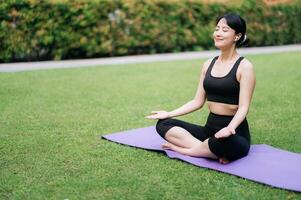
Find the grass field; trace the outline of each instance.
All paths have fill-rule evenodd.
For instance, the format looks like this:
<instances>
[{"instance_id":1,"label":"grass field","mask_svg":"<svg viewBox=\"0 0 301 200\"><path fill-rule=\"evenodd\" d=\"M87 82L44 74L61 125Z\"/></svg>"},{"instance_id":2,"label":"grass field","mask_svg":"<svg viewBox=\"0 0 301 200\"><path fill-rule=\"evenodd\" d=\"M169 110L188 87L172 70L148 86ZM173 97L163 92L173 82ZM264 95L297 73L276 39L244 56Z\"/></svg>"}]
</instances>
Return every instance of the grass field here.
<instances>
[{"instance_id":1,"label":"grass field","mask_svg":"<svg viewBox=\"0 0 301 200\"><path fill-rule=\"evenodd\" d=\"M168 159L164 154L124 146L101 139L97 136L120 131L154 125L155 122L144 118L150 111L161 109L170 110L178 107L193 98L197 85L201 66L204 60L168 62L85 68L48 70L14 73L0 73L0 199L169 199L301 199L301 194L278 189L226 174L193 166L177 160ZM300 52L277 54L246 56L254 65L257 77L257 84L251 108L248 117L251 130L253 144L263 143L294 152L301 153L300 115L301 111L301 63ZM205 108L196 112L179 118L195 123L204 124L209 110Z\"/></svg>"}]
</instances>

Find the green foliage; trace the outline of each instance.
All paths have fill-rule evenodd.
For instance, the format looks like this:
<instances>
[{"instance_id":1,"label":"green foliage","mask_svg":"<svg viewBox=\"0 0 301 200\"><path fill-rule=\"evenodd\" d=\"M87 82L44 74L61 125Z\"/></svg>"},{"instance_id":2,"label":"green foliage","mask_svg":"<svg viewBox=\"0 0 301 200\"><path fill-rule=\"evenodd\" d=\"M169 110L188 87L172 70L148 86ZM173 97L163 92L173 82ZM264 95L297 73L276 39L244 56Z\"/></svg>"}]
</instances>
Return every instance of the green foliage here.
<instances>
[{"instance_id":1,"label":"green foliage","mask_svg":"<svg viewBox=\"0 0 301 200\"><path fill-rule=\"evenodd\" d=\"M85 1L81 0L72 1L68 0L26 0L22 1L11 0L0 3L0 62L10 62L14 61L85 58L170 52L189 51L213 48L212 33L214 29L216 17L227 12L235 12L242 15L247 21L250 46L280 45L282 44L301 43L301 36L299 32L301 25L300 17L301 9L300 4L267 6L260 1L254 0L244 1L239 8L231 4L227 6L220 4L204 4L199 0L180 1L172 0L139 0L135 1L129 0L118 0L114 1L98 0Z\"/></svg>"}]
</instances>

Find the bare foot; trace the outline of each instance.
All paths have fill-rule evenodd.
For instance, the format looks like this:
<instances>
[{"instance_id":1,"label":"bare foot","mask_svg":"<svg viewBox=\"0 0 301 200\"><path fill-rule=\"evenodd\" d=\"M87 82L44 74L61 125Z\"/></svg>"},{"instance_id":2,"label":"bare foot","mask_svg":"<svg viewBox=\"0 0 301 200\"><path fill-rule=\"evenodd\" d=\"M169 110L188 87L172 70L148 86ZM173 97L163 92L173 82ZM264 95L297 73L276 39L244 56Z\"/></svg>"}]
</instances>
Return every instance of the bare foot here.
<instances>
[{"instance_id":1,"label":"bare foot","mask_svg":"<svg viewBox=\"0 0 301 200\"><path fill-rule=\"evenodd\" d=\"M167 143L162 144L162 148L167 150L171 150L172 148L172 144L167 142Z\"/></svg>"},{"instance_id":2,"label":"bare foot","mask_svg":"<svg viewBox=\"0 0 301 200\"><path fill-rule=\"evenodd\" d=\"M225 158L219 158L219 163L224 164L226 164L230 162Z\"/></svg>"}]
</instances>

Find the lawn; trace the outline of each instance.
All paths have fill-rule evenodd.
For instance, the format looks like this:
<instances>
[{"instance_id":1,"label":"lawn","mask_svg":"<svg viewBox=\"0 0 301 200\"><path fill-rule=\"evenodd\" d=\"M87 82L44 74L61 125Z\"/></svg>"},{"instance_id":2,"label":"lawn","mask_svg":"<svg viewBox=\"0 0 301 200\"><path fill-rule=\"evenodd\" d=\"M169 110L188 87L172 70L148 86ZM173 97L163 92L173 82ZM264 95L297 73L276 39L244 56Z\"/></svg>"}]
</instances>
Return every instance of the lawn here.
<instances>
[{"instance_id":1,"label":"lawn","mask_svg":"<svg viewBox=\"0 0 301 200\"><path fill-rule=\"evenodd\" d=\"M193 98L196 90L201 66L204 60L164 62L69 69L46 70L14 73L0 73L0 199L160 199L301 199L301 194L274 188L230 175L190 165L178 160L169 159L163 154L129 147L100 139L99 135L154 125L155 121L143 118L152 111L160 109L171 110L180 106ZM248 117L253 144L263 143L294 152L301 153L300 115L301 111L301 63L300 52L246 56L254 65L257 77L257 85ZM204 124L209 110L203 109L179 118L195 123Z\"/></svg>"}]
</instances>

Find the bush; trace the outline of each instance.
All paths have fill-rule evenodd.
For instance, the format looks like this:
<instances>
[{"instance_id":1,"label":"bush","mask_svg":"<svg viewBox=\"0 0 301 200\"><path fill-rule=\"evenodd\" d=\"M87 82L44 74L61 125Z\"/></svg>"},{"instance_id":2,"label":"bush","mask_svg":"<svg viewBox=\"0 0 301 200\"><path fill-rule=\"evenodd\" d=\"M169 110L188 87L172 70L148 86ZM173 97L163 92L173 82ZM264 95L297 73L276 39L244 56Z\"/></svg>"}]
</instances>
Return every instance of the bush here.
<instances>
[{"instance_id":1,"label":"bush","mask_svg":"<svg viewBox=\"0 0 301 200\"><path fill-rule=\"evenodd\" d=\"M248 28L247 34L250 41L250 46L280 45L285 44L300 43L301 39L299 32L301 28L301 5L285 5L267 6L262 3L258 5L258 1L253 0L244 2L242 6L238 7L219 4L204 4L199 0L182 1L170 0L119 0L115 1L93 0L88 1L80 0L73 1L69 0L62 1L26 0L9 0L0 4L0 18L1 22L0 43L0 62L7 62L61 59L88 58L127 55L185 51L213 48L212 33L214 29L216 17L227 12L235 12L242 15L246 19Z\"/></svg>"}]
</instances>

